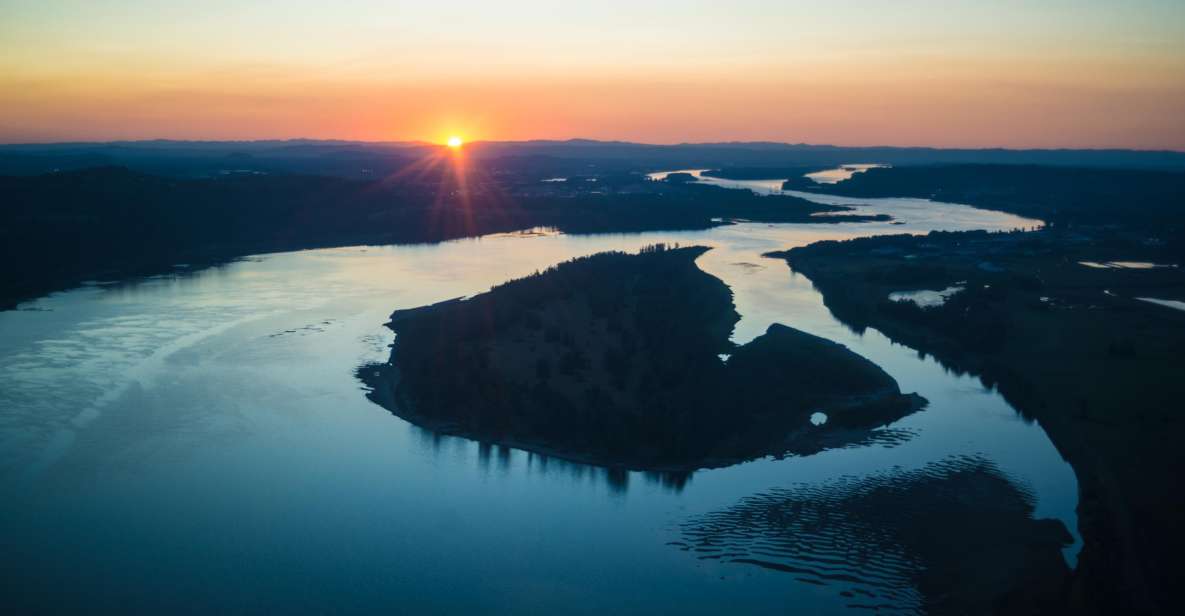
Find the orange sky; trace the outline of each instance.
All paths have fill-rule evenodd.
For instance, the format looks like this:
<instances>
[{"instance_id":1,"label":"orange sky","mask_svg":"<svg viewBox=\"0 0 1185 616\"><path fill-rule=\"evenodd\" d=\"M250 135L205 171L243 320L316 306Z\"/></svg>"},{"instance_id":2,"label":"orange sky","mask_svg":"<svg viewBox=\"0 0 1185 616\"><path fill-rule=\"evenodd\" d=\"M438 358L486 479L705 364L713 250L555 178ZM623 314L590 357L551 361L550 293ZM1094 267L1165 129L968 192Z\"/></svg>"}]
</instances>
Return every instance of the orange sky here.
<instances>
[{"instance_id":1,"label":"orange sky","mask_svg":"<svg viewBox=\"0 0 1185 616\"><path fill-rule=\"evenodd\" d=\"M555 8L552 3L426 4L351 0L334 5L296 0L281 4L212 1L195 9L154 2L97 3L11 1L0 31L0 142L173 138L185 139L324 138L440 141L453 132L470 139L595 138L655 142L760 140L861 145L1185 148L1185 3L1149 0L1116 6L1103 2L993 3L906 1L889 4L853 0L842 5L814 2L758 3L628 3L612 8Z\"/></svg>"}]
</instances>

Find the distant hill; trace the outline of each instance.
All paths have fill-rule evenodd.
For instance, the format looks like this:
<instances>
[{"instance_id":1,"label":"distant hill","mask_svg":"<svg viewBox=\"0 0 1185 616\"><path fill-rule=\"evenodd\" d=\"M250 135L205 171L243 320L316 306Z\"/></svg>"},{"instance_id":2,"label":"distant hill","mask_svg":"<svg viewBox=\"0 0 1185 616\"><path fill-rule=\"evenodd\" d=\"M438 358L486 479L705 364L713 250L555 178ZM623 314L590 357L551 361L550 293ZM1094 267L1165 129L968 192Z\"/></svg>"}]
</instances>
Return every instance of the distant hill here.
<instances>
[{"instance_id":1,"label":"distant hill","mask_svg":"<svg viewBox=\"0 0 1185 616\"><path fill-rule=\"evenodd\" d=\"M531 153L551 156L638 160L675 167L690 166L716 167L727 166L809 166L869 162L903 165L975 163L1062 165L1135 168L1185 169L1185 152L1120 150L1067 150L953 149L879 146L861 147L763 142L691 143L659 145L574 139L563 141L486 142L471 145L486 155L520 155Z\"/></svg>"},{"instance_id":2,"label":"distant hill","mask_svg":"<svg viewBox=\"0 0 1185 616\"><path fill-rule=\"evenodd\" d=\"M898 166L937 164L1019 164L1185 170L1185 151L953 149L879 146L860 147L762 142L694 143L667 145L574 139L559 141L485 141L466 144L466 154L478 159L550 159L568 162L567 168L575 174L583 170L659 170L680 168L763 167L826 167L849 163L884 163ZM298 139L251 141L183 141L165 140L88 143L20 144L0 145L0 175L22 175L111 164L148 172L184 176L211 175L238 165L256 171L306 173L352 177L393 172L414 160L439 151L439 146L420 142L374 142Z\"/></svg>"}]
</instances>

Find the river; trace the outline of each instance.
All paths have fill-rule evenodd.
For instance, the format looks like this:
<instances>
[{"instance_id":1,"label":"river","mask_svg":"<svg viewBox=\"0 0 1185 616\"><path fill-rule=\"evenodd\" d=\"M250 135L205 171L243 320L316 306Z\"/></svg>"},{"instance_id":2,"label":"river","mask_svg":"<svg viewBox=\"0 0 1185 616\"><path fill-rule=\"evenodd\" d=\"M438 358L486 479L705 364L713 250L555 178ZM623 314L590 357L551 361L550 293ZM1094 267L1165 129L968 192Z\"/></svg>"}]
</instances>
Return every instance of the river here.
<instances>
[{"instance_id":1,"label":"river","mask_svg":"<svg viewBox=\"0 0 1185 616\"><path fill-rule=\"evenodd\" d=\"M899 221L833 225L737 224L704 231L572 236L540 230L425 245L335 248L254 256L217 267L130 281L94 284L44 297L0 314L0 484L5 584L51 608L80 610L361 612L383 607L406 612L706 613L760 611L775 605L822 613L845 612L840 588L745 564L700 559L672 547L686 521L773 489L914 470L958 456L982 456L1034 497L1037 517L1059 518L1076 536L1076 477L1038 426L1021 418L997 393L869 330L859 336L834 319L808 281L762 253L821 240L938 229L1011 229L1040 223L1001 213L915 199L856 199L801 193L806 198L894 216ZM567 259L611 249L632 250L658 242L712 246L697 264L732 287L741 319L734 332L736 342L747 342L776 321L840 342L885 368L901 385L930 399L929 407L887 427L903 437L796 458L767 459L694 474L680 489L640 473L610 478L601 470L424 432L369 402L353 371L367 362L385 360L394 335L382 326L391 311L476 293ZM727 187L781 190L778 185L712 180ZM1078 540L1064 552L1071 564L1080 545Z\"/></svg>"}]
</instances>

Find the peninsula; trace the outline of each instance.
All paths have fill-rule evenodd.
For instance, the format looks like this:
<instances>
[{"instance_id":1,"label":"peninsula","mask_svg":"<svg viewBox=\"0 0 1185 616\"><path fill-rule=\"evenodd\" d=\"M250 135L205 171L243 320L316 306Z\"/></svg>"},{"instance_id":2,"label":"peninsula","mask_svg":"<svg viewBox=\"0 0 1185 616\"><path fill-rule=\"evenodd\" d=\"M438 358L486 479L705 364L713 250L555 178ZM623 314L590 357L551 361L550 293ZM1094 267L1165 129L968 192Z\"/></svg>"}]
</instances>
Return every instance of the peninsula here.
<instances>
[{"instance_id":1,"label":"peninsula","mask_svg":"<svg viewBox=\"0 0 1185 616\"><path fill-rule=\"evenodd\" d=\"M827 241L767 255L786 259L794 271L809 278L835 316L857 332L872 326L895 341L932 355L950 369L979 376L986 386L994 386L1026 419L1037 420L1075 471L1079 481L1079 526L1085 541L1072 587L1073 605L1097 604L1119 613L1127 603L1149 605L1171 601L1173 562L1184 544L1178 515L1185 503L1179 490L1165 488L1178 482L1181 457L1179 439L1185 385L1179 377L1181 352L1185 347L1185 313L1176 307L1185 297L1185 280L1174 246L1130 229L1078 227L1073 232L1056 227L1036 232L995 233L975 232L888 236L839 242Z\"/></svg>"}]
</instances>

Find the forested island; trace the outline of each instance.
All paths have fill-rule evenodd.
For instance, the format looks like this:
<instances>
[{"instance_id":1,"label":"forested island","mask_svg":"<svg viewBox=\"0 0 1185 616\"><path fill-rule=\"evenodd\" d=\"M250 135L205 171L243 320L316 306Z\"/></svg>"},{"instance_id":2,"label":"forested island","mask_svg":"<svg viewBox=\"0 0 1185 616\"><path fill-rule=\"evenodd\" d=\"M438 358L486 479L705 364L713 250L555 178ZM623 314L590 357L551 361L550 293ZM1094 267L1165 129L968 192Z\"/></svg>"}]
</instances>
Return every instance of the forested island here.
<instances>
[{"instance_id":1,"label":"forested island","mask_svg":"<svg viewBox=\"0 0 1185 616\"><path fill-rule=\"evenodd\" d=\"M871 326L898 342L930 354L952 369L980 376L986 385L995 386L1023 416L1038 421L1078 474L1080 493L1079 526L1085 541L1072 591L1074 605L1131 606L1167 605L1172 601L1174 564L1185 545L1178 515L1185 507L1181 491L1167 487L1179 484L1181 426L1185 384L1180 377L1180 360L1185 349L1185 311L1139 299L1185 300L1185 275L1168 247L1124 229L1105 228L1070 232L1055 228L1037 232L996 233L932 233L927 236L890 236L814 244L769 255L785 258L796 272L809 277L835 316L858 332Z\"/></svg>"},{"instance_id":2,"label":"forested island","mask_svg":"<svg viewBox=\"0 0 1185 616\"><path fill-rule=\"evenodd\" d=\"M363 367L358 374L372 389L371 398L411 422L440 432L518 447L575 461L630 469L677 471L720 466L768 455L804 454L866 441L871 431L920 408L921 398L901 393L895 381L879 367L838 344L782 325L772 325L765 334L739 348L728 340L737 316L728 287L694 265L706 248L668 248L659 244L638 254L604 253L568 262L532 276L502 284L479 296L393 313L389 326L398 334L388 363Z\"/></svg>"}]
</instances>

